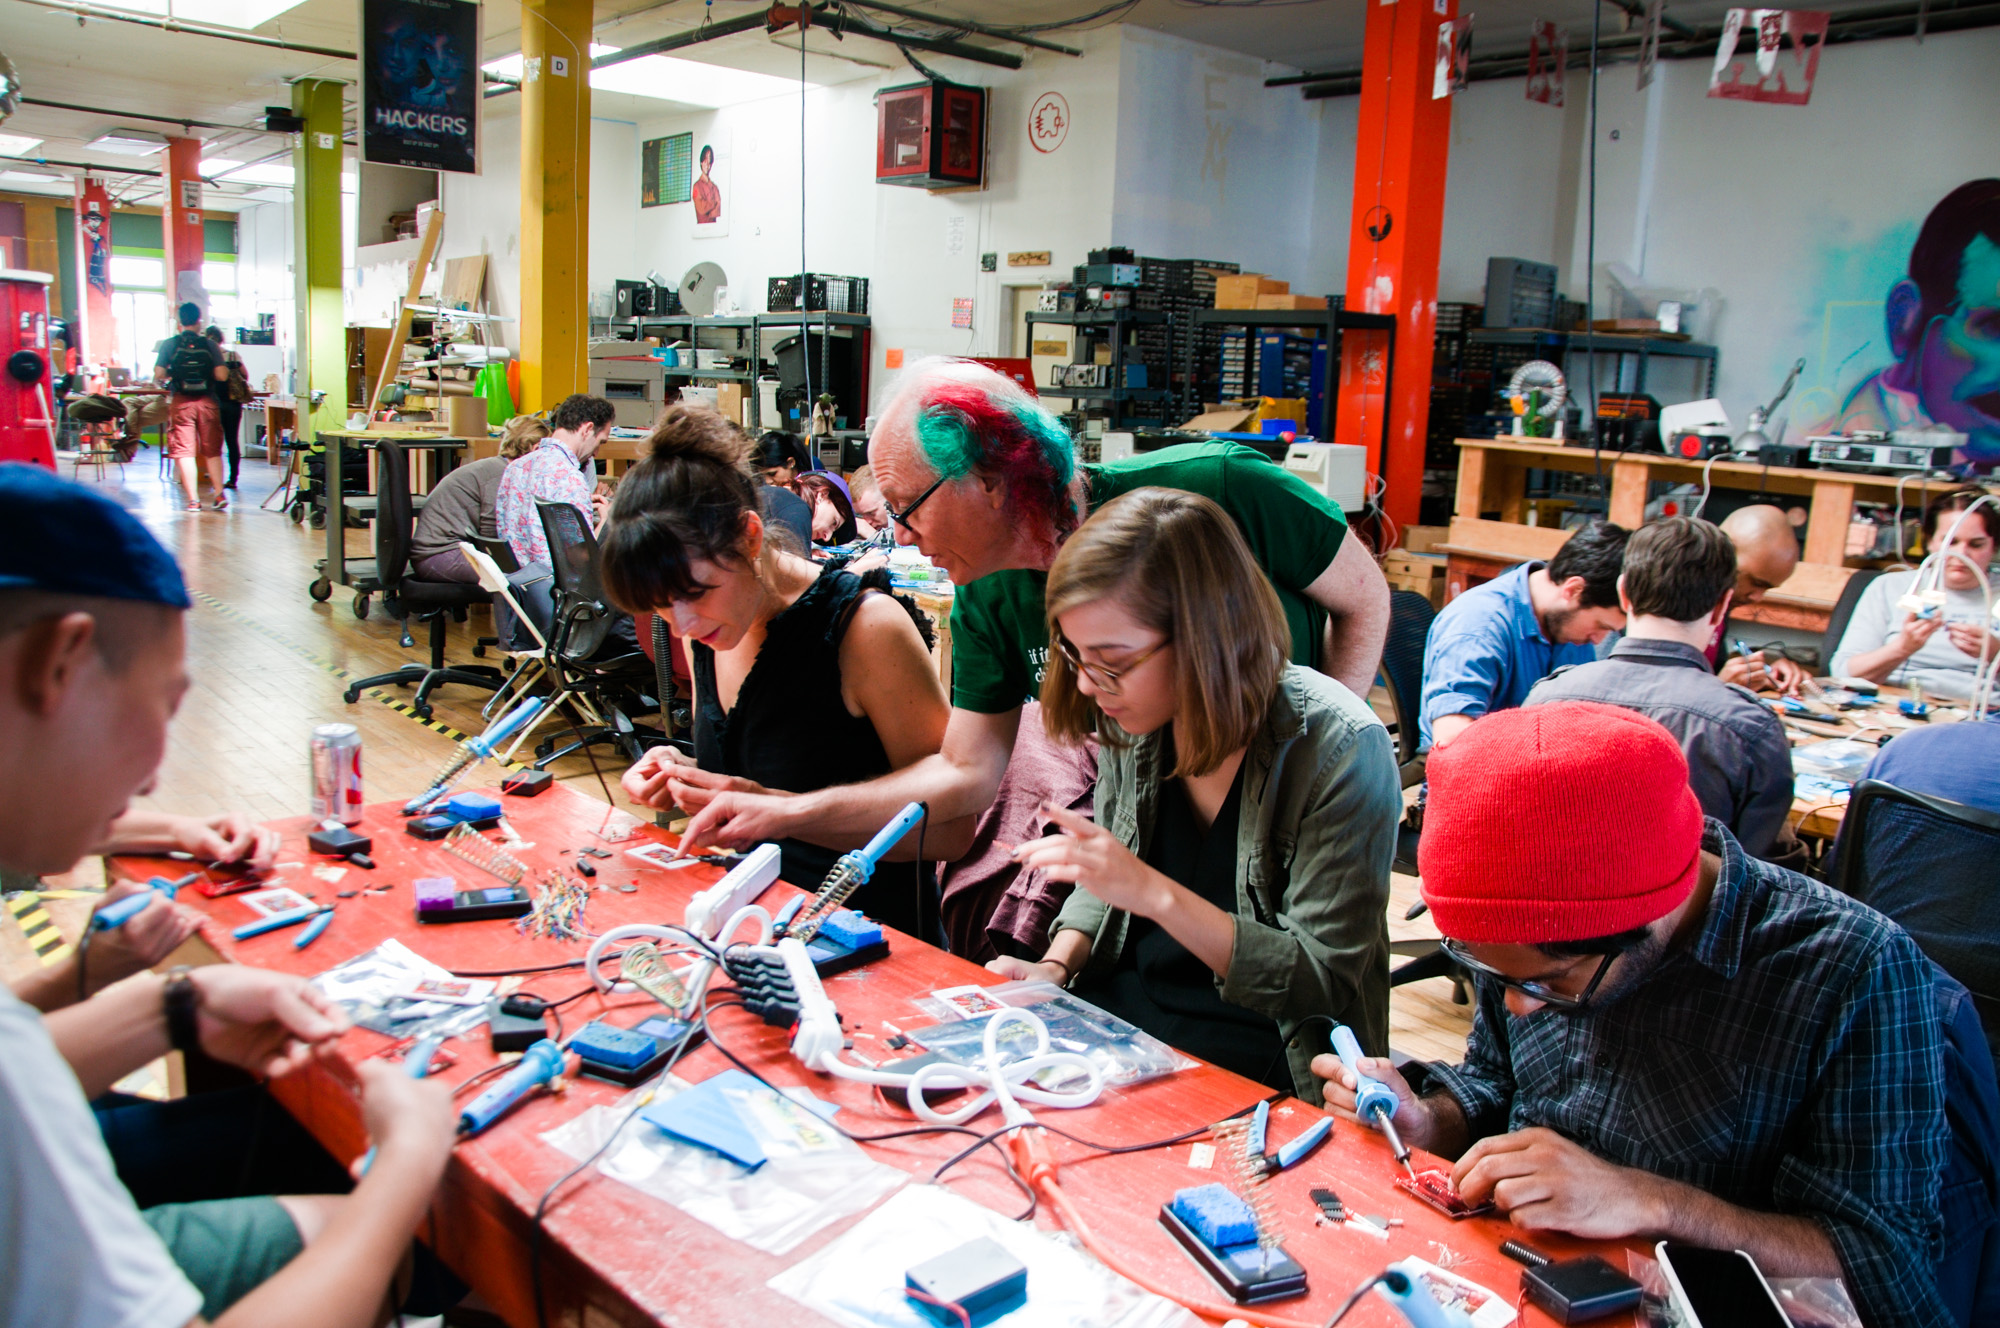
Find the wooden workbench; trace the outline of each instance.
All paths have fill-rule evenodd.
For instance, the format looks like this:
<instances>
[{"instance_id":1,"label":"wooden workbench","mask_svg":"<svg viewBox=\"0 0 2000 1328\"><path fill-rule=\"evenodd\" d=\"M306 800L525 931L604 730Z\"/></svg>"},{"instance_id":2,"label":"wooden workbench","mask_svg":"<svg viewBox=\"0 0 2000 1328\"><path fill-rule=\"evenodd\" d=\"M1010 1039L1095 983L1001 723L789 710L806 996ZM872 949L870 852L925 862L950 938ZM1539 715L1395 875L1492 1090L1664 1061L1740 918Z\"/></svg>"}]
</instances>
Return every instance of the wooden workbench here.
<instances>
[{"instance_id":1,"label":"wooden workbench","mask_svg":"<svg viewBox=\"0 0 2000 1328\"><path fill-rule=\"evenodd\" d=\"M1814 714L1798 717L1779 714L1786 722L1786 734L1794 748L1844 736L1874 742L1929 725L1954 723L1968 718L1968 712L1961 704L1932 702L1928 720L1908 720L1897 713L1895 703L1910 696L1907 688L1882 686L1877 705L1868 709L1839 711L1814 704ZM1790 815L1791 824L1800 837L1835 839L1844 820L1845 802L1796 796ZM1774 698L1763 698L1776 709Z\"/></svg>"},{"instance_id":2,"label":"wooden workbench","mask_svg":"<svg viewBox=\"0 0 2000 1328\"><path fill-rule=\"evenodd\" d=\"M642 1192L591 1171L566 1187L545 1220L542 1267L550 1324L731 1327L762 1322L809 1326L829 1321L767 1288L771 1276L822 1248L848 1224L834 1223L782 1257L759 1252ZM1512 1298L1521 1270L1497 1251L1514 1229L1493 1217L1454 1223L1393 1189L1399 1171L1375 1132L1341 1122L1322 1151L1273 1182L1285 1242L1312 1278L1310 1296L1265 1307L1289 1318L1322 1323L1355 1285L1407 1254L1438 1261L1441 1247L1459 1256L1454 1271ZM393 937L446 968L486 970L554 964L582 954L584 945L523 937L509 920L426 927L414 921L409 881L424 874L483 880L478 869L404 833L396 806L374 804L360 829L374 837L375 871L351 868L337 884L313 877L303 818L275 823L283 834L281 882L334 903L336 890L394 881L389 892L337 901L334 923L309 950L294 950L295 928L234 943L229 930L254 916L240 901L183 891L181 898L205 914L201 935L218 957L304 974L322 972ZM616 1103L623 1090L579 1079L564 1094L532 1097L485 1133L458 1145L426 1228L440 1255L516 1328L534 1328L529 1247L536 1201L573 1163L537 1136L592 1106ZM637 864L624 850L670 836L642 824L628 841L605 843L600 831L631 819L560 785L535 800L507 798L509 819L533 847L518 852L536 877L600 842L617 856L601 861L585 924L597 932L627 921L679 921L687 899L720 876L706 865L668 872ZM1140 1269L1186 1295L1212 1301L1218 1293L1157 1223L1158 1208L1176 1189L1220 1179L1216 1171L1191 1167L1188 1145L1110 1156L1053 1139L1065 1190L1102 1236ZM1043 1112L1050 1123L1106 1145L1173 1137L1273 1096L1266 1087L1203 1064L1150 1084L1111 1090L1089 1109ZM892 956L826 982L863 1056L885 1059L881 1025L929 1022L910 1002L935 987L998 980L973 964L891 932ZM309 1068L275 1083L272 1090L337 1158L349 1161L366 1149L353 1066L395 1045L389 1037L355 1028ZM714 1016L715 1037L779 1085L801 1084L844 1107L838 1121L854 1133L881 1133L913 1123L866 1086L807 1072L790 1056L787 1035L733 1007ZM1022 1200L989 1149L950 1173L953 1190L1005 1213L1018 1211ZM871 1157L920 1178L969 1141L960 1135L927 1135L868 1146ZM1314 1224L1311 1186L1332 1186L1354 1211L1403 1219L1386 1240ZM647 999L587 995L562 1011L571 1030L609 1009L625 1025L638 1021ZM448 1073L459 1081L493 1063L483 1031L447 1044L459 1057ZM1317 1115L1302 1102L1274 1099L1272 1141L1290 1139ZM696 1082L727 1068L719 1052L705 1044L688 1053L675 1072ZM1561 1257L1596 1248L1624 1267L1623 1248L1536 1233L1534 1244ZM530 991L559 998L587 985L579 969L529 978ZM1351 1324L1385 1328L1401 1321L1372 1296L1350 1315ZM185 869L161 858L119 860L117 874L139 877ZM780 884L763 901L775 909L792 890ZM1537 1328L1552 1321L1530 1307L1522 1321ZM1058 1226L1044 1203L1038 1225Z\"/></svg>"},{"instance_id":3,"label":"wooden workbench","mask_svg":"<svg viewBox=\"0 0 2000 1328\"><path fill-rule=\"evenodd\" d=\"M1795 495L1809 500L1803 555L1791 579L1767 594L1765 602L1732 612L1733 618L1812 632L1825 632L1828 616L1851 570L1843 565L1848 528L1856 501L1895 503L1898 477L1832 470L1776 467L1734 460L1694 461L1659 454L1600 452L1547 440L1459 439L1460 463L1453 519L1448 538L1447 598L1523 560L1549 558L1566 536L1559 530L1528 526L1527 473L1530 469L1609 474L1608 519L1631 530L1642 524L1651 483L1702 483L1705 468L1712 488ZM1914 478L1903 481L1903 502L1918 512L1931 496L1957 486L1957 482Z\"/></svg>"}]
</instances>

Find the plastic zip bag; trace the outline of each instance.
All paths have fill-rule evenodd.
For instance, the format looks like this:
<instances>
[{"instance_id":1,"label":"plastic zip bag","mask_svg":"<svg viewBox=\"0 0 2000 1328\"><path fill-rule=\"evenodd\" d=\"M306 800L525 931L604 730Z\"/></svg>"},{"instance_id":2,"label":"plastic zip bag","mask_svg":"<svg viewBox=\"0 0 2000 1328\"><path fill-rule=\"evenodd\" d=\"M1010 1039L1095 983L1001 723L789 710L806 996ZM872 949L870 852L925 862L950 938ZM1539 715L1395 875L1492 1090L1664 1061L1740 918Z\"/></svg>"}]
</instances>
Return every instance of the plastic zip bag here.
<instances>
[{"instance_id":1,"label":"plastic zip bag","mask_svg":"<svg viewBox=\"0 0 2000 1328\"><path fill-rule=\"evenodd\" d=\"M764 1146L768 1160L753 1171L709 1149L676 1140L641 1119L626 1124L596 1170L671 1205L721 1232L767 1253L784 1254L827 1225L867 1209L908 1179L904 1172L869 1159L854 1142L833 1129L800 1129L801 1121L824 1121L809 1094L781 1095L759 1085L737 1094L741 1119ZM611 1107L596 1106L540 1138L578 1162L590 1156L640 1105L641 1089ZM688 1089L688 1083L670 1076L654 1096L654 1102Z\"/></svg>"},{"instance_id":2,"label":"plastic zip bag","mask_svg":"<svg viewBox=\"0 0 2000 1328\"><path fill-rule=\"evenodd\" d=\"M311 979L312 985L341 1007L355 1024L397 1038L459 1035L488 1020L485 1003L469 1006L417 1000L401 995L426 978L451 982L453 974L392 939Z\"/></svg>"},{"instance_id":3,"label":"plastic zip bag","mask_svg":"<svg viewBox=\"0 0 2000 1328\"><path fill-rule=\"evenodd\" d=\"M980 994L1002 1006L1029 1009L1046 1024L1052 1049L1082 1054L1098 1066L1107 1087L1136 1085L1198 1064L1179 1055L1167 1044L1054 984L1038 980L1009 982L981 989ZM962 997L959 1003L935 998L917 1000L918 1007L940 1017L942 1022L902 1031L926 1051L954 1064L973 1065L982 1062L984 1029L992 1010L968 1014ZM1012 1059L1029 1055L1033 1037L1024 1029L1015 1026L999 1037L1000 1046ZM1042 1082L1041 1087L1058 1090L1068 1085Z\"/></svg>"},{"instance_id":4,"label":"plastic zip bag","mask_svg":"<svg viewBox=\"0 0 2000 1328\"><path fill-rule=\"evenodd\" d=\"M995 1240L1027 1268L1026 1303L989 1322L997 1328L1200 1328L1201 1321L1177 1304L1150 1293L1104 1268L1068 1241L1021 1224L932 1184L904 1189L824 1249L772 1278L769 1287L849 1328L936 1328L936 1324L903 1295L907 1269L983 1236Z\"/></svg>"}]
</instances>

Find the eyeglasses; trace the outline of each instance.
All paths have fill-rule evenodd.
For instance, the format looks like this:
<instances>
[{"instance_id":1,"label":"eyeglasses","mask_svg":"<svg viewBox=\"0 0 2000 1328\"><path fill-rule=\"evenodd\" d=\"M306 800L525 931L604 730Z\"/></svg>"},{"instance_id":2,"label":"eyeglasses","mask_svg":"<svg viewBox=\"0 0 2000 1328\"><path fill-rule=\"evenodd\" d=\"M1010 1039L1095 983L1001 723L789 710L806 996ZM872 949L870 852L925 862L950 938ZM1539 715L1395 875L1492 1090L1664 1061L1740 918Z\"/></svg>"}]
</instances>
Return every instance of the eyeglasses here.
<instances>
[{"instance_id":1,"label":"eyeglasses","mask_svg":"<svg viewBox=\"0 0 2000 1328\"><path fill-rule=\"evenodd\" d=\"M1054 644L1061 656L1102 691L1110 695L1119 695L1121 688L1121 680L1171 644L1171 638L1164 639L1114 670L1104 666L1084 661L1073 644L1058 632Z\"/></svg>"},{"instance_id":2,"label":"eyeglasses","mask_svg":"<svg viewBox=\"0 0 2000 1328\"><path fill-rule=\"evenodd\" d=\"M1555 991L1540 981L1516 979L1474 958L1459 942L1446 938L1439 941L1439 948L1455 962L1476 975L1491 979L1506 988L1514 990L1557 1011L1575 1013L1587 1008L1591 998L1599 988L1610 968L1623 952L1617 951L1605 954L1591 979L1580 995L1571 995Z\"/></svg>"},{"instance_id":3,"label":"eyeglasses","mask_svg":"<svg viewBox=\"0 0 2000 1328\"><path fill-rule=\"evenodd\" d=\"M909 519L947 480L942 476L937 480L906 508L899 512L884 499L882 505L884 510L892 522L909 529Z\"/></svg>"}]
</instances>

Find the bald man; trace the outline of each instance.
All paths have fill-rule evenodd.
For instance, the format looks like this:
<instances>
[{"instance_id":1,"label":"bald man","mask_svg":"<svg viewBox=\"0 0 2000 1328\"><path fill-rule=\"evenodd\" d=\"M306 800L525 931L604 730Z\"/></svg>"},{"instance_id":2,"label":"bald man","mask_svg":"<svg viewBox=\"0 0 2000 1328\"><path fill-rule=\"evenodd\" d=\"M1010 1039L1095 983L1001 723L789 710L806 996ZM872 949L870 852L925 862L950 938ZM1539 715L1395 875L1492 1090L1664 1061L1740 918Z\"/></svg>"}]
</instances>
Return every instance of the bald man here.
<instances>
[{"instance_id":1,"label":"bald man","mask_svg":"<svg viewBox=\"0 0 2000 1328\"><path fill-rule=\"evenodd\" d=\"M1774 505L1761 504L1742 507L1719 523L1736 549L1738 571L1732 606L1736 608L1761 602L1767 593L1791 577L1798 561L1799 547L1794 527L1785 512ZM1774 690L1787 695L1796 694L1809 674L1802 666L1787 658L1766 659L1764 652L1727 658L1719 669L1720 680L1756 691ZM1720 634L1711 649L1719 655L1727 654ZM1726 620L1721 631L1727 632Z\"/></svg>"}]
</instances>

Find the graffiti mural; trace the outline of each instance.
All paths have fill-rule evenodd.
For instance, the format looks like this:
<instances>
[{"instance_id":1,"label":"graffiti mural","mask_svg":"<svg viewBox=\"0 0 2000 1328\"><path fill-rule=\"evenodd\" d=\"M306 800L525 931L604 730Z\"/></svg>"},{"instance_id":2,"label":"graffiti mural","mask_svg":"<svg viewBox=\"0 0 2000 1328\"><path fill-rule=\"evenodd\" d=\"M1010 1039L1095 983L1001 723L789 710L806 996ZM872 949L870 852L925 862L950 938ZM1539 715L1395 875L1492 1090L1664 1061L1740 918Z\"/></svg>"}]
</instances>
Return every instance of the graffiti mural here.
<instances>
[{"instance_id":1,"label":"graffiti mural","mask_svg":"<svg viewBox=\"0 0 2000 1328\"><path fill-rule=\"evenodd\" d=\"M1911 242L1892 235L1877 252L1845 254L1851 282L1873 268L1874 299L1827 301L1822 312L1822 381L1829 390L1812 393L1820 410L1801 410L1810 431L1868 429L1889 431L1940 424L1968 435L1961 459L1987 469L2000 462L2000 179L1980 179L1956 187L1932 208Z\"/></svg>"}]
</instances>

